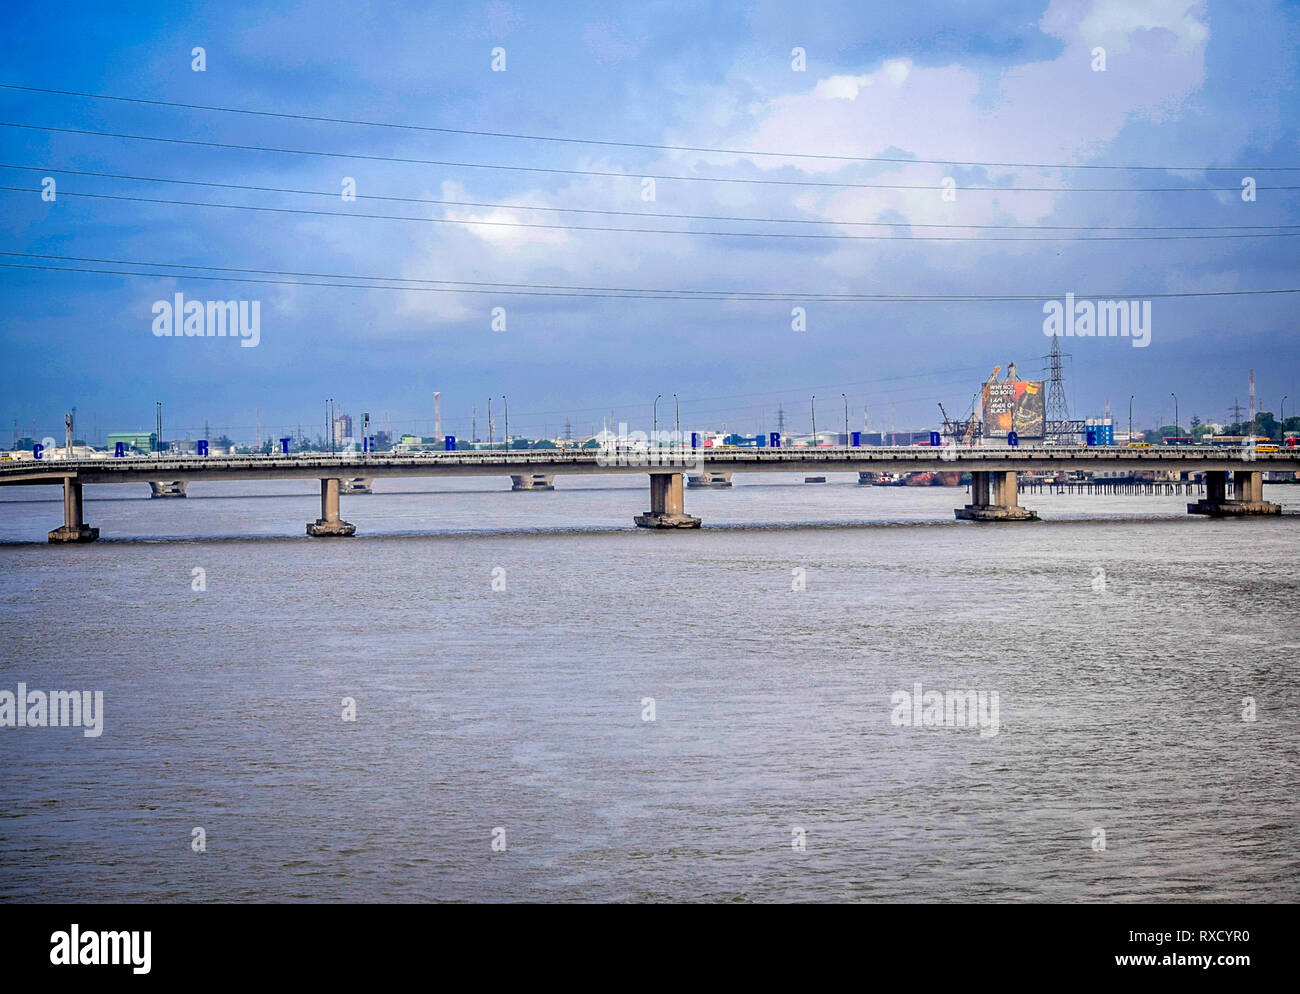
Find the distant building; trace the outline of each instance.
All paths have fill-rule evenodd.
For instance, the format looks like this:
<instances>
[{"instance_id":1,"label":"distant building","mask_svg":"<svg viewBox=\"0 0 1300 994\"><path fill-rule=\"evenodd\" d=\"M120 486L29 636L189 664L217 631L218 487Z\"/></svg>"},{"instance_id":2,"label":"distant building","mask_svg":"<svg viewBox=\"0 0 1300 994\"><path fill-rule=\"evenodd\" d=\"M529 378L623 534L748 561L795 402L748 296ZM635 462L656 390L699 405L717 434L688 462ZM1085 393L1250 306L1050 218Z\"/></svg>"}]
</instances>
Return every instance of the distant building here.
<instances>
[{"instance_id":1,"label":"distant building","mask_svg":"<svg viewBox=\"0 0 1300 994\"><path fill-rule=\"evenodd\" d=\"M116 433L109 433L107 437L107 445L110 452L115 451L117 442L123 442L127 450L147 455L155 450L157 443L157 434L152 432L120 432Z\"/></svg>"},{"instance_id":2,"label":"distant building","mask_svg":"<svg viewBox=\"0 0 1300 994\"><path fill-rule=\"evenodd\" d=\"M334 418L333 427L333 439L336 445L341 443L346 439L354 437L353 432L353 420L351 416L347 414L340 414Z\"/></svg>"}]
</instances>

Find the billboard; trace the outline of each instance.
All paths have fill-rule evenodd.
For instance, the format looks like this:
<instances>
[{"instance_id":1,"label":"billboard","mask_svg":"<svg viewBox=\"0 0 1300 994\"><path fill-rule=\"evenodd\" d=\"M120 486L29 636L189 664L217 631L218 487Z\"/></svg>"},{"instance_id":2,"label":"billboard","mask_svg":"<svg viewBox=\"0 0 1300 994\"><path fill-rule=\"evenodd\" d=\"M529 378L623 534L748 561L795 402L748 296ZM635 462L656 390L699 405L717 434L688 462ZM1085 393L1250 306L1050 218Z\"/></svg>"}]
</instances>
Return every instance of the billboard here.
<instances>
[{"instance_id":1,"label":"billboard","mask_svg":"<svg viewBox=\"0 0 1300 994\"><path fill-rule=\"evenodd\" d=\"M988 381L983 388L983 411L984 433L987 437L1005 438L1012 429L1022 438L1041 439L1045 433L1045 397L1042 381L1007 381Z\"/></svg>"}]
</instances>

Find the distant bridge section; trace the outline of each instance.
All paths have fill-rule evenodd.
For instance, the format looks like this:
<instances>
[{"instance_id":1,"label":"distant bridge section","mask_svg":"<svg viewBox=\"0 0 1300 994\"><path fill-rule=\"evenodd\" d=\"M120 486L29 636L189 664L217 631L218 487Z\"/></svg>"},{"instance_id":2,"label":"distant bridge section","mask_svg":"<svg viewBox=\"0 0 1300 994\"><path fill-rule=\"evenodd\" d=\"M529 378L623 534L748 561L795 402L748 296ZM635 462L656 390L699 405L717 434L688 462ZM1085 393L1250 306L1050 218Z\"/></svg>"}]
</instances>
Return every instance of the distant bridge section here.
<instances>
[{"instance_id":1,"label":"distant bridge section","mask_svg":"<svg viewBox=\"0 0 1300 994\"><path fill-rule=\"evenodd\" d=\"M949 445L940 447L880 447L655 449L642 446L573 450L536 450L219 456L129 456L124 458L13 460L0 462L0 485L61 485L64 489L64 524L50 533L50 542L92 541L99 533L84 523L82 488L86 484L144 483L181 493L190 482L216 480L315 479L321 482L322 516L306 527L309 535L352 535L356 528L339 516L340 482L358 478L504 475L531 482L564 474L644 474L650 477L651 509L634 520L641 528L698 528L700 519L684 513L683 474L690 471L741 472L971 472L973 502L955 510L957 518L982 521L1036 520L1037 514L1018 505L1017 475L1026 472L1157 470L1206 473L1206 498L1188 506L1189 513L1230 516L1279 514L1280 506L1263 501L1262 482L1265 471L1300 472L1300 449L1275 452L1195 446L1137 449L1073 446L1018 447Z\"/></svg>"}]
</instances>

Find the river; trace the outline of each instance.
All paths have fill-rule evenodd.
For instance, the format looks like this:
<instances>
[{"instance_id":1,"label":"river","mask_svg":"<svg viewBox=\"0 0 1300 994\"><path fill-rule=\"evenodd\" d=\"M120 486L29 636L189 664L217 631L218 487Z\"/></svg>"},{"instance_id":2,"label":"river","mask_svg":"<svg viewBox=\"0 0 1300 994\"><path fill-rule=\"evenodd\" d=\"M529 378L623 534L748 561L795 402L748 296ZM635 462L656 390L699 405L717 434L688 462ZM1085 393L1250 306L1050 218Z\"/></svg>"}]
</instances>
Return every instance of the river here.
<instances>
[{"instance_id":1,"label":"river","mask_svg":"<svg viewBox=\"0 0 1300 994\"><path fill-rule=\"evenodd\" d=\"M0 899L8 901L1294 901L1300 898L1300 673L1296 613L1300 486L1267 486L1283 517L1219 522L1185 514L1185 497L1021 495L1043 522L982 525L952 520L965 488L861 488L848 473L820 485L768 473L738 477L732 490L686 492L687 511L704 518L700 532L649 533L630 524L649 502L642 478L559 477L555 492L509 493L507 479L381 480L369 496L343 496L343 517L359 526L354 539L307 539L320 499L313 481L192 484L187 500L149 500L144 485L86 487L86 518L103 536L92 545L52 547L43 536L62 521L58 490L8 487L0 496L0 689L103 691L102 735L75 728L0 728ZM900 697L973 690L996 707L997 725L900 724Z\"/></svg>"}]
</instances>

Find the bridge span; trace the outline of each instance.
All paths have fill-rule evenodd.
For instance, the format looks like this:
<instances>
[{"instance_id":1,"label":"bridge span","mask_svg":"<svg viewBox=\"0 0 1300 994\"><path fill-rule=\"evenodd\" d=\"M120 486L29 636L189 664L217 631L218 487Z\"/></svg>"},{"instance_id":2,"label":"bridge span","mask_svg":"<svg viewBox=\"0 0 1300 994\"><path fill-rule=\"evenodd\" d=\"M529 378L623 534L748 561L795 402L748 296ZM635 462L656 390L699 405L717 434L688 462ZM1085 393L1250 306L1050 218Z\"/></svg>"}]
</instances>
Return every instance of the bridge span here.
<instances>
[{"instance_id":1,"label":"bridge span","mask_svg":"<svg viewBox=\"0 0 1300 994\"><path fill-rule=\"evenodd\" d=\"M723 449L647 449L643 446L579 450L525 450L224 456L163 456L90 459L43 459L0 462L0 486L62 485L65 522L48 534L50 542L92 542L100 532L84 522L83 487L87 484L148 483L157 495L182 495L188 482L208 480L314 479L321 485L321 517L306 526L309 536L349 536L356 527L340 517L341 481L359 478L508 475L516 480L516 489L531 489L538 479L565 474L648 474L651 507L633 520L640 528L696 529L702 521L684 511L684 473L708 470L723 472L971 472L971 503L954 510L957 518L978 521L1036 521L1037 513L1019 505L1017 479L1024 472L1128 470L1134 472L1157 470L1205 473L1206 497L1187 506L1189 513L1219 516L1279 515L1281 506L1263 500L1263 472L1300 472L1300 450L1264 451L1193 446L1161 448L957 446L937 447L854 447Z\"/></svg>"}]
</instances>

